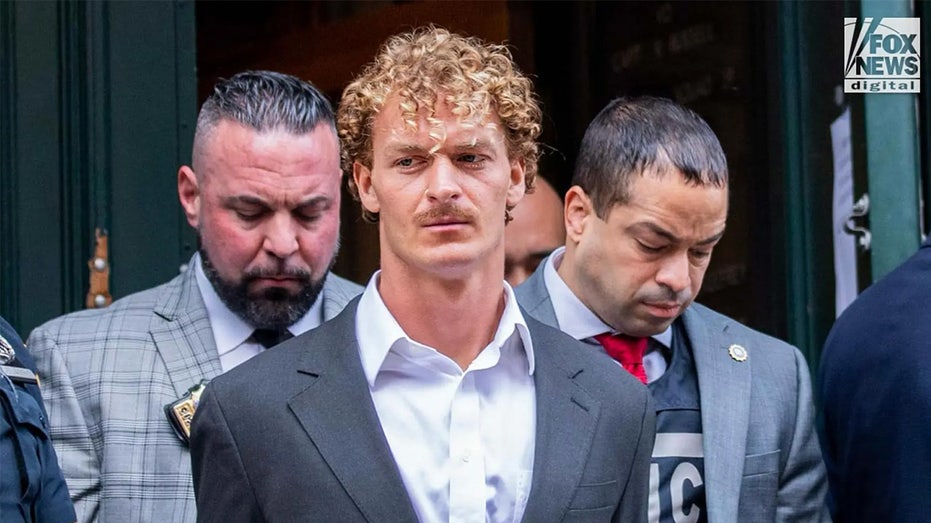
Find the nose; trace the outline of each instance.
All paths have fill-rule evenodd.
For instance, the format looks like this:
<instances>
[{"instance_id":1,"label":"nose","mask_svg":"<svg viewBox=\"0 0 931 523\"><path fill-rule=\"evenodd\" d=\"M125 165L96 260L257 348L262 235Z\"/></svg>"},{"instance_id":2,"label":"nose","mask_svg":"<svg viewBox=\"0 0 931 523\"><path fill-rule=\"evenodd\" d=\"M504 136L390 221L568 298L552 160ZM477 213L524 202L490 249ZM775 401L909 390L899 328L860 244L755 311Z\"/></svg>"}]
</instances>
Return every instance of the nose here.
<instances>
[{"instance_id":1,"label":"nose","mask_svg":"<svg viewBox=\"0 0 931 523\"><path fill-rule=\"evenodd\" d=\"M461 194L461 189L458 183L457 170L450 160L444 156L437 155L426 174L426 186L425 196L432 201L440 203L444 203L448 201L457 199Z\"/></svg>"},{"instance_id":2,"label":"nose","mask_svg":"<svg viewBox=\"0 0 931 523\"><path fill-rule=\"evenodd\" d=\"M269 253L280 259L285 259L296 252L299 246L295 223L289 213L279 212L274 215L266 224L264 238L263 249Z\"/></svg>"},{"instance_id":3,"label":"nose","mask_svg":"<svg viewBox=\"0 0 931 523\"><path fill-rule=\"evenodd\" d=\"M689 260L687 252L676 253L668 257L663 261L655 278L657 283L668 288L677 294L677 295L690 286L691 281Z\"/></svg>"}]
</instances>

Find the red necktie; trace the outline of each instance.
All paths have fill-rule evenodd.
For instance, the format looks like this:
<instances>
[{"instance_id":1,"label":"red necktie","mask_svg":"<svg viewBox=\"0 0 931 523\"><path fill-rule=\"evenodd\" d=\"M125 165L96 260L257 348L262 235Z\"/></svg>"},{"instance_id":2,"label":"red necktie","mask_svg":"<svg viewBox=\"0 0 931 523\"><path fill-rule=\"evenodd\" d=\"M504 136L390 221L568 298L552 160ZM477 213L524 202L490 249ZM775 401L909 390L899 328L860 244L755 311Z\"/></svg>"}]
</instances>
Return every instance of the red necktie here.
<instances>
[{"instance_id":1,"label":"red necktie","mask_svg":"<svg viewBox=\"0 0 931 523\"><path fill-rule=\"evenodd\" d=\"M633 337L622 334L611 335L610 333L604 333L594 337L604 348L608 355L620 363L629 372L643 383L647 384L647 379L643 365L643 356L647 347L647 338L643 337Z\"/></svg>"}]
</instances>

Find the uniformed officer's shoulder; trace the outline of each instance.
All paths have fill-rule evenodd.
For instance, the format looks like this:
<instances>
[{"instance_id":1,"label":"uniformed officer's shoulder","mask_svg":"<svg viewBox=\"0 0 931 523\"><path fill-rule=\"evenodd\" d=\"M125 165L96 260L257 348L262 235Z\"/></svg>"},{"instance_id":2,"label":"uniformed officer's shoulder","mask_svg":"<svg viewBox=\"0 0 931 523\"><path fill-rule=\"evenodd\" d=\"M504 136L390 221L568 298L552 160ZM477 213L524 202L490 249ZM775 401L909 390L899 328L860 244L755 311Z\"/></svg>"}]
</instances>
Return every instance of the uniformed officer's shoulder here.
<instances>
[{"instance_id":1,"label":"uniformed officer's shoulder","mask_svg":"<svg viewBox=\"0 0 931 523\"><path fill-rule=\"evenodd\" d=\"M14 385L28 392L38 404L42 406L42 399L38 387L39 383L36 373L36 367L35 362L16 331L7 321L0 316L0 371L4 376L0 377L0 382L4 385Z\"/></svg>"},{"instance_id":2,"label":"uniformed officer's shoulder","mask_svg":"<svg viewBox=\"0 0 931 523\"><path fill-rule=\"evenodd\" d=\"M9 346L14 352L17 347L22 345L22 341L21 338L12 326L2 317L0 317L0 337L5 341L0 341L0 345L4 346ZM0 350L0 359L2 359L3 352Z\"/></svg>"},{"instance_id":3,"label":"uniformed officer's shoulder","mask_svg":"<svg viewBox=\"0 0 931 523\"><path fill-rule=\"evenodd\" d=\"M5 486L0 491L0 507L18 507L20 514L38 513L44 521L75 521L75 515L64 480L59 471L49 435L47 418L41 395L36 385L35 373L30 369L28 353L16 334L4 321L1 326L3 350L12 348L15 354L10 354L5 350L0 362L5 375L0 381L0 396L6 397L0 403L0 471L0 482Z\"/></svg>"},{"instance_id":4,"label":"uniformed officer's shoulder","mask_svg":"<svg viewBox=\"0 0 931 523\"><path fill-rule=\"evenodd\" d=\"M0 329L0 364L4 371L22 369L34 377L29 382L35 383L34 374L36 367L34 359L14 331ZM8 372L8 376L16 377L19 373L12 374Z\"/></svg>"}]
</instances>

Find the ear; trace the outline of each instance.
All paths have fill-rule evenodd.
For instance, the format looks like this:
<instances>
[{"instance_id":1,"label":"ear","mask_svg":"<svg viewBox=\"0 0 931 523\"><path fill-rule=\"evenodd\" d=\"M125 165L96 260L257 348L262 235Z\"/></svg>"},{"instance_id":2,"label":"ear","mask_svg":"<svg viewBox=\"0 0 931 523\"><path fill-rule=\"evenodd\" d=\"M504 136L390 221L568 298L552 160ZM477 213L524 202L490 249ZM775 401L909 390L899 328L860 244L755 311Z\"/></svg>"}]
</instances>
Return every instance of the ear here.
<instances>
[{"instance_id":1,"label":"ear","mask_svg":"<svg viewBox=\"0 0 931 523\"><path fill-rule=\"evenodd\" d=\"M372 213L380 213L380 205L373 187L372 182L371 170L356 160L353 164L353 180L357 188L361 205L368 211Z\"/></svg>"},{"instance_id":2,"label":"ear","mask_svg":"<svg viewBox=\"0 0 931 523\"><path fill-rule=\"evenodd\" d=\"M507 194L507 204L508 208L514 208L524 196L526 191L524 161L523 159L518 159L510 162L510 183Z\"/></svg>"},{"instance_id":3,"label":"ear","mask_svg":"<svg viewBox=\"0 0 931 523\"><path fill-rule=\"evenodd\" d=\"M187 166L182 166L178 172L178 189L179 199L189 224L196 229L199 225L199 218L201 207L201 193L197 177L191 167Z\"/></svg>"},{"instance_id":4,"label":"ear","mask_svg":"<svg viewBox=\"0 0 931 523\"><path fill-rule=\"evenodd\" d=\"M593 207L591 200L582 188L577 185L573 185L568 191L565 196L564 209L567 242L578 243L590 219L597 219Z\"/></svg>"}]
</instances>

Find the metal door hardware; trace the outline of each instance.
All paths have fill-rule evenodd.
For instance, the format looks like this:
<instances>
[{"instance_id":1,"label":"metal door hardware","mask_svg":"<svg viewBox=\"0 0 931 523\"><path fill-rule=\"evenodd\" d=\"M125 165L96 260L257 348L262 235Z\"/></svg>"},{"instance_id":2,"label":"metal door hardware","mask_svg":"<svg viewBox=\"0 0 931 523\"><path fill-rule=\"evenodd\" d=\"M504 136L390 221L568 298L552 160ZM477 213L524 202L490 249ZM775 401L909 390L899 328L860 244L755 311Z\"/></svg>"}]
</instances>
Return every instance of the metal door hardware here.
<instances>
[{"instance_id":1,"label":"metal door hardware","mask_svg":"<svg viewBox=\"0 0 931 523\"><path fill-rule=\"evenodd\" d=\"M866 252L870 250L871 242L871 233L868 227L864 225L858 225L856 221L859 218L866 218L870 209L870 203L868 193L864 193L854 204L850 213L844 221L844 231L856 237L856 242L858 247L861 252Z\"/></svg>"}]
</instances>

